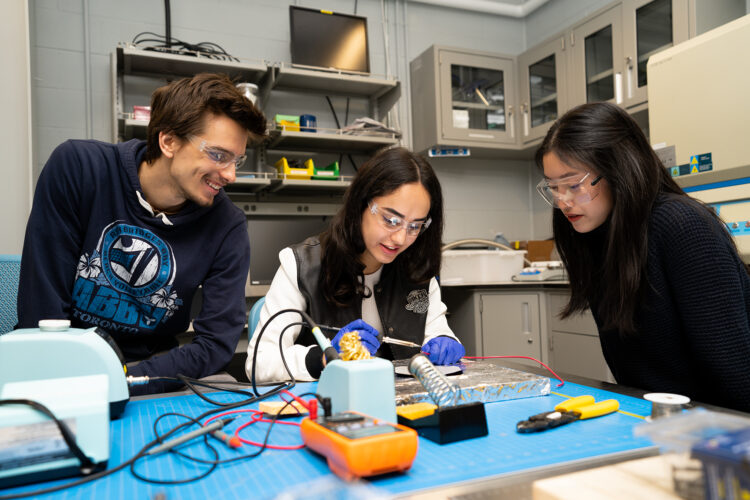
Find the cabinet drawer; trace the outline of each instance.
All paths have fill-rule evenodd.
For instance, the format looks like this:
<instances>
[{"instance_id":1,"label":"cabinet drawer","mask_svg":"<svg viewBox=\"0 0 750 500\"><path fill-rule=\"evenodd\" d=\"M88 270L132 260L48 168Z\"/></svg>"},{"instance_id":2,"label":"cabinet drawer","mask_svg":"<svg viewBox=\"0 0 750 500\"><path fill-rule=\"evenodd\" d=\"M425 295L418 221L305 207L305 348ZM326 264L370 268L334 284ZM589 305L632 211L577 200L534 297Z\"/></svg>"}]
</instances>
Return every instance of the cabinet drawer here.
<instances>
[{"instance_id":1,"label":"cabinet drawer","mask_svg":"<svg viewBox=\"0 0 750 500\"><path fill-rule=\"evenodd\" d=\"M504 355L527 356L540 359L542 354L541 347L539 293L516 293L502 294L481 294L481 300L482 304L481 309L482 347L484 356ZM535 365L534 361L526 360L518 360L518 362Z\"/></svg>"},{"instance_id":2,"label":"cabinet drawer","mask_svg":"<svg viewBox=\"0 0 750 500\"><path fill-rule=\"evenodd\" d=\"M550 337L550 363L553 369L567 374L580 376L610 382L615 382L603 356L598 338L564 332L552 331Z\"/></svg>"},{"instance_id":3,"label":"cabinet drawer","mask_svg":"<svg viewBox=\"0 0 750 500\"><path fill-rule=\"evenodd\" d=\"M563 320L559 318L559 314L569 300L569 295L566 293L548 293L548 300L549 320L550 330L574 333L598 337L598 330L596 324L590 311L586 310L584 313L575 315Z\"/></svg>"}]
</instances>

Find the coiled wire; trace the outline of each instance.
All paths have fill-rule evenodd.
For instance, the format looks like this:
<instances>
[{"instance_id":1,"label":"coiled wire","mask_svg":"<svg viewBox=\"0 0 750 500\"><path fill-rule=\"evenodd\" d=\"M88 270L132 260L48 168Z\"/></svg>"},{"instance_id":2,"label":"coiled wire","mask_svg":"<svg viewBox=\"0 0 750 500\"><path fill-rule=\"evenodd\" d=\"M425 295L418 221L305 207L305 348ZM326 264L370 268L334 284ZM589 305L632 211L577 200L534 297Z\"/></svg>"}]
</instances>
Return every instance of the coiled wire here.
<instances>
[{"instance_id":1,"label":"coiled wire","mask_svg":"<svg viewBox=\"0 0 750 500\"><path fill-rule=\"evenodd\" d=\"M418 379L438 407L447 407L457 405L460 393L460 387L450 381L431 363L427 357L421 354L418 354L412 357L408 365L408 371Z\"/></svg>"}]
</instances>

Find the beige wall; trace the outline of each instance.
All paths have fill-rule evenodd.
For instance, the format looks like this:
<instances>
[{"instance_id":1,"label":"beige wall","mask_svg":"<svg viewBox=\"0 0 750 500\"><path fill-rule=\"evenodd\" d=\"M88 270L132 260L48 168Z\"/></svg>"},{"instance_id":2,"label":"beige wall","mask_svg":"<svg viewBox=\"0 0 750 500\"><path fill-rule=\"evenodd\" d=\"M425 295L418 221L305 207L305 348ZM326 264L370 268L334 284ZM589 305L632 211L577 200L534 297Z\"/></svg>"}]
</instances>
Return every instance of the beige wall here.
<instances>
[{"instance_id":1,"label":"beige wall","mask_svg":"<svg viewBox=\"0 0 750 500\"><path fill-rule=\"evenodd\" d=\"M0 175L2 179L2 195L0 195L0 227L2 231L0 238L0 254L20 254L22 246L25 227L31 204L31 127L29 33L28 10L26 1L15 0L4 3L0 10L0 46L4 47L2 55L2 64L4 76L0 81L0 108L4 117L0 123L0 137L2 141L2 162L0 162Z\"/></svg>"}]
</instances>

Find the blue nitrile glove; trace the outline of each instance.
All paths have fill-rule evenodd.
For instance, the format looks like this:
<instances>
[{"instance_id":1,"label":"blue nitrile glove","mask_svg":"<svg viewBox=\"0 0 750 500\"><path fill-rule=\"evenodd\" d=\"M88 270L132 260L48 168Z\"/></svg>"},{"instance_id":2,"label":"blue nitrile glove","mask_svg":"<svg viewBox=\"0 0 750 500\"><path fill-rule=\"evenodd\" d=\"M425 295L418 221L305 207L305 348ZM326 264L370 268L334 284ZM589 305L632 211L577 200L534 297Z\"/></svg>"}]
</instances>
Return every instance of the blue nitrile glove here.
<instances>
[{"instance_id":1,"label":"blue nitrile glove","mask_svg":"<svg viewBox=\"0 0 750 500\"><path fill-rule=\"evenodd\" d=\"M465 349L463 345L452 337L444 336L440 336L432 339L422 346L422 352L429 353L428 357L431 362L437 365L446 365L458 362L465 354Z\"/></svg>"},{"instance_id":2,"label":"blue nitrile glove","mask_svg":"<svg viewBox=\"0 0 750 500\"><path fill-rule=\"evenodd\" d=\"M376 353L380 345L378 338L378 331L361 319L358 319L341 328L333 339L332 344L336 351L340 353L341 351L339 343L344 334L353 331L357 331L361 340L362 345L373 355Z\"/></svg>"}]
</instances>

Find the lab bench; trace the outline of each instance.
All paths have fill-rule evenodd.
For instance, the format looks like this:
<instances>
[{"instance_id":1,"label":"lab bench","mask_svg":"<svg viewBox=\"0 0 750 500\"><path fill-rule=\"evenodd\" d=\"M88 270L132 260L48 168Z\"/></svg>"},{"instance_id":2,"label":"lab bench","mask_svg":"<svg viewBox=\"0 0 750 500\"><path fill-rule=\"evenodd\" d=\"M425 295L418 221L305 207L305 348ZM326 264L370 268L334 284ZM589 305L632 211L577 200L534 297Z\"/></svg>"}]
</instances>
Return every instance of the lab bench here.
<instances>
[{"instance_id":1,"label":"lab bench","mask_svg":"<svg viewBox=\"0 0 750 500\"><path fill-rule=\"evenodd\" d=\"M641 424L650 411L650 403L640 398L638 392L628 394L618 386L590 381L591 385L583 385L584 380L571 378L562 388L554 387L551 395L485 403L489 435L442 446L420 437L417 459L407 473L376 476L365 480L381 493L398 498L456 498L454 491L490 494L480 498L526 498L532 481L544 477L656 454L658 450L646 439L633 436L633 428ZM196 498L229 499L253 497L270 499L296 485L306 488L308 496L287 498L314 498L315 484L333 477L324 459L306 449L288 451L266 450L260 457L223 465L203 480L180 485L155 485L139 481L126 469L88 484L60 491L47 498L71 500L80 498L117 497L154 498L157 494L170 498ZM166 394L133 399L126 407L122 417L110 424L111 446L108 470L123 463L153 438L153 422L159 416L170 411L195 416L213 407L194 395ZM591 394L598 400L617 398L623 412L574 423L544 433L520 434L515 431L516 422L550 409L567 398ZM136 465L137 472L162 480L184 479L206 470L168 453ZM270 435L274 444L293 445L299 443L299 431L292 427L280 426ZM71 482L67 479L33 486L0 491L0 495L19 493ZM262 441L266 429L254 426L242 432L242 438ZM213 458L200 446L194 445L182 450L199 458ZM237 394L215 393L212 398L227 403L241 399ZM316 390L315 382L296 385L292 392L299 394ZM226 448L216 447L221 459L226 459L238 454ZM514 368L526 369L517 364L502 362ZM244 446L242 452L247 454L249 447Z\"/></svg>"},{"instance_id":2,"label":"lab bench","mask_svg":"<svg viewBox=\"0 0 750 500\"><path fill-rule=\"evenodd\" d=\"M559 318L559 313L568 301L569 285L567 281L536 282L468 283L457 285L442 285L441 290L443 300L448 309L448 324L464 345L469 356L498 356L505 355L533 357L549 365L552 369L596 380L614 382L614 378L609 370L602 354L596 325L590 311L564 319ZM529 360L518 360L527 366L537 366L536 362Z\"/></svg>"}]
</instances>

